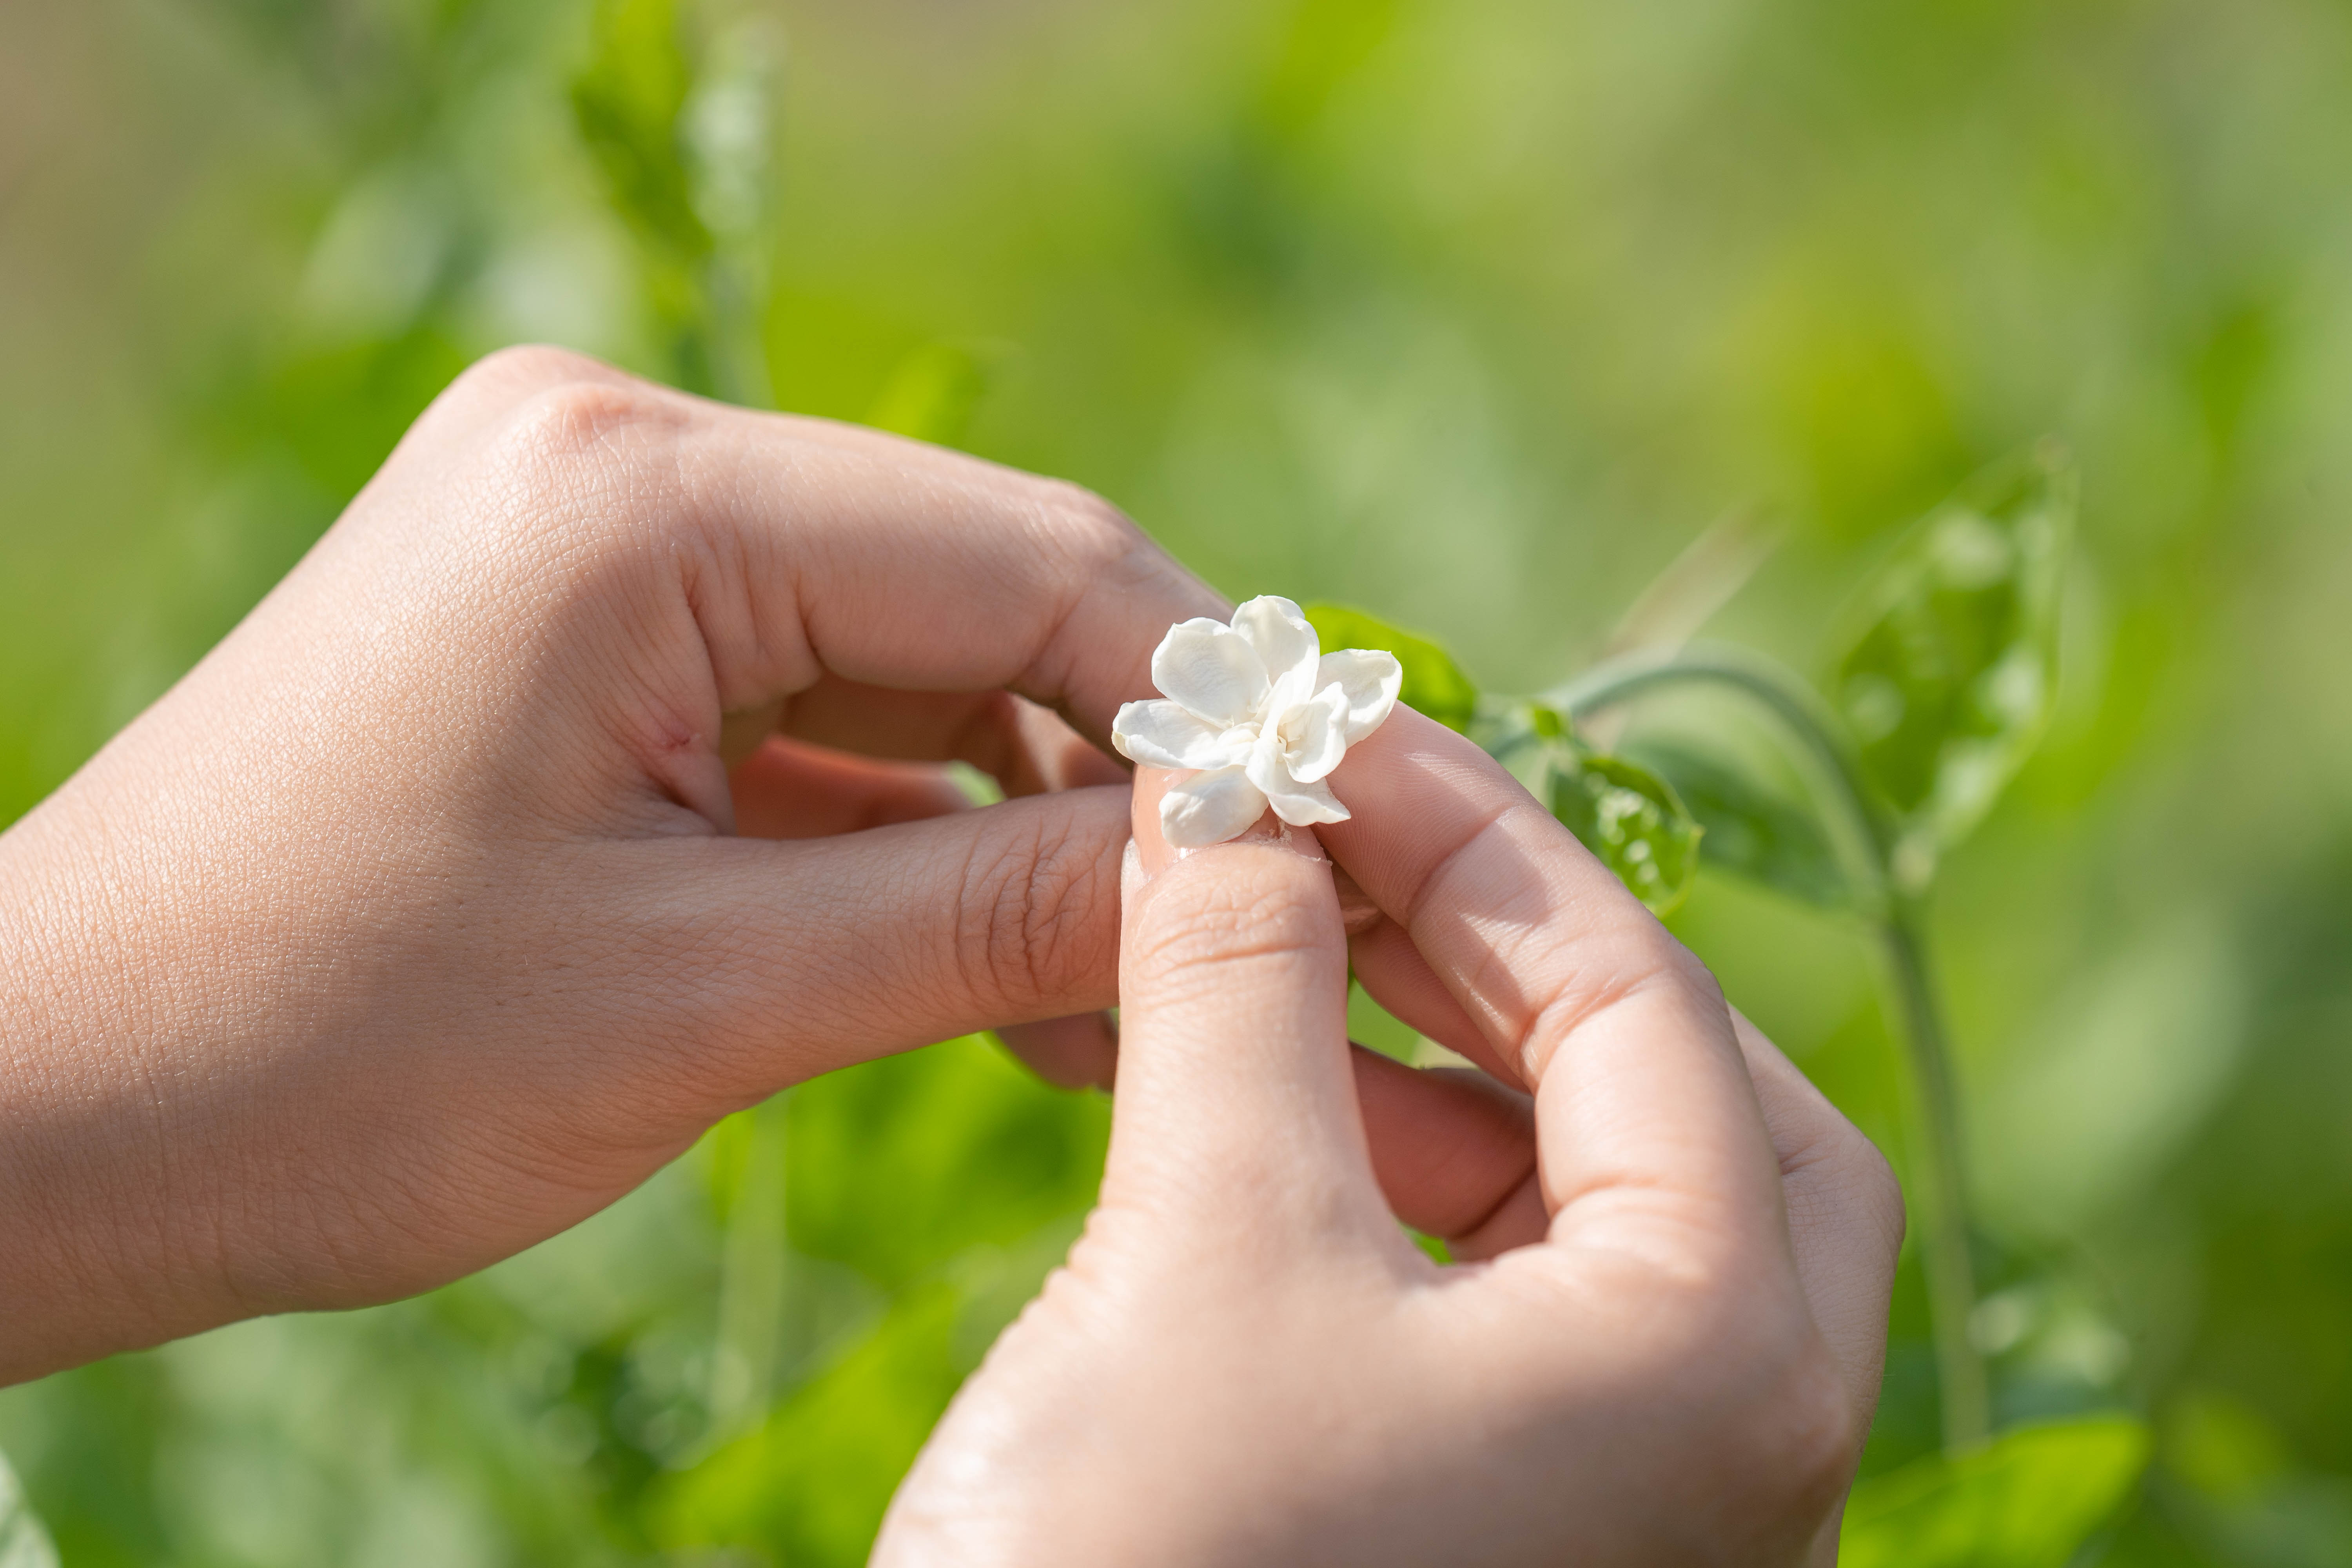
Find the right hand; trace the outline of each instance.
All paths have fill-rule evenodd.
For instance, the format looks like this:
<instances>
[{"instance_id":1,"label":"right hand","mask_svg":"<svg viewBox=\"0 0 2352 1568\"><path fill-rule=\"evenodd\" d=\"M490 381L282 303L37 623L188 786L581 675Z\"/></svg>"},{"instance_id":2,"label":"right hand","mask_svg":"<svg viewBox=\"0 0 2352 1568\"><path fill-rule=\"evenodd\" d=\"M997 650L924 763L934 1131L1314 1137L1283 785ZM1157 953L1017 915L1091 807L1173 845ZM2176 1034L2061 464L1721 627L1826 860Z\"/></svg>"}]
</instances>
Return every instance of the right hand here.
<instances>
[{"instance_id":1,"label":"right hand","mask_svg":"<svg viewBox=\"0 0 2352 1568\"><path fill-rule=\"evenodd\" d=\"M1159 773L1139 778L1121 953L1122 1046L1112 1145L1099 1206L1068 1260L963 1389L895 1501L875 1558L882 1565L1119 1565L1767 1564L1833 1561L1838 1510L1874 1405L1902 1210L1885 1161L1722 998L1707 972L1509 777L1460 738L1402 709L1349 754L1334 783L1353 820L1173 856L1158 836ZM1515 1105L1537 1148L1520 1163L1508 1139L1458 1141L1459 1160L1418 1173L1419 1222L1480 1263L1440 1268L1410 1245L1391 1218L1355 1092L1389 1076L1351 1068L1343 1019L1349 951L1326 847L1384 914L1355 944L1393 1009L1535 1087Z\"/></svg>"}]
</instances>

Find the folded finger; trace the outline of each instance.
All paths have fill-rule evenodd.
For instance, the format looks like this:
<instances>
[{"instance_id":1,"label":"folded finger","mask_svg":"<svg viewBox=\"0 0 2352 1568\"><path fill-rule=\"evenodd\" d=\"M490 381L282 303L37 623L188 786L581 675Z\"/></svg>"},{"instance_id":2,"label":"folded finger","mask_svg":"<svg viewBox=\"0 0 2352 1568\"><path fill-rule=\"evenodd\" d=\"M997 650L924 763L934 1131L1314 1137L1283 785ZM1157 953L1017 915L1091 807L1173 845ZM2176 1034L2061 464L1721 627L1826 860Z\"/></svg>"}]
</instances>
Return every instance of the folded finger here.
<instances>
[{"instance_id":1,"label":"folded finger","mask_svg":"<svg viewBox=\"0 0 2352 1568\"><path fill-rule=\"evenodd\" d=\"M1403 927L1384 916L1350 938L1350 955L1358 979L1369 995L1391 1015L1418 1033L1482 1068L1502 1084L1524 1089L1521 1065L1502 1056L1421 953Z\"/></svg>"},{"instance_id":2,"label":"folded finger","mask_svg":"<svg viewBox=\"0 0 2352 1568\"><path fill-rule=\"evenodd\" d=\"M1118 1060L1118 1037L1107 1013L1095 1011L1031 1022L1000 1026L995 1032L1003 1044L1043 1079L1060 1089L1112 1089Z\"/></svg>"},{"instance_id":3,"label":"folded finger","mask_svg":"<svg viewBox=\"0 0 2352 1568\"><path fill-rule=\"evenodd\" d=\"M1376 1179L1391 1210L1404 1224L1445 1241L1456 1259L1472 1260L1543 1239L1547 1220L1537 1187L1532 1103L1527 1096L1503 1087L1483 1073L1463 1069L1417 1069L1359 1047L1352 1053L1356 1088Z\"/></svg>"},{"instance_id":4,"label":"folded finger","mask_svg":"<svg viewBox=\"0 0 2352 1568\"><path fill-rule=\"evenodd\" d=\"M772 736L730 772L729 778L738 836L777 840L821 837L932 817L969 808L970 801L940 767L880 762Z\"/></svg>"},{"instance_id":5,"label":"folded finger","mask_svg":"<svg viewBox=\"0 0 2352 1568\"><path fill-rule=\"evenodd\" d=\"M1711 975L1502 768L1464 738L1402 707L1349 753L1331 782L1352 818L1320 830L1335 857L1405 933L1488 1047L1535 1088L1545 1198L1555 1215L1555 1232L1636 1249L1735 1244L1787 1250L1773 1154L1727 1013Z\"/></svg>"},{"instance_id":6,"label":"folded finger","mask_svg":"<svg viewBox=\"0 0 2352 1568\"><path fill-rule=\"evenodd\" d=\"M992 776L1009 797L1128 781L1123 765L1090 744L1051 710L1006 691L948 692L898 690L854 682L829 674L779 705L775 728L799 740L880 758L962 762Z\"/></svg>"},{"instance_id":7,"label":"folded finger","mask_svg":"<svg viewBox=\"0 0 2352 1568\"><path fill-rule=\"evenodd\" d=\"M1906 1224L1900 1189L1882 1154L1748 1018L1733 1009L1734 1027L1755 1085L1779 1163L1796 1268L1815 1324L1836 1361L1857 1418L1853 1430L1866 1434L1880 1390L1890 1296Z\"/></svg>"}]
</instances>

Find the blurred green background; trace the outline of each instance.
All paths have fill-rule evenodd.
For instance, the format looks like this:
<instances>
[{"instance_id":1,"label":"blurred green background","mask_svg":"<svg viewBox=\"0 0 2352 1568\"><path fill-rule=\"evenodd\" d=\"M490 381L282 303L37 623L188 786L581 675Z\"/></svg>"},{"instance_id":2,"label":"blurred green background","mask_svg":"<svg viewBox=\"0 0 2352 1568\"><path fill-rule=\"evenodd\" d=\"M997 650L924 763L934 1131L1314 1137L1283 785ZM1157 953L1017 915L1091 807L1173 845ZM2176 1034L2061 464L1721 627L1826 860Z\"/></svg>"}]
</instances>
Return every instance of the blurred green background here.
<instances>
[{"instance_id":1,"label":"blurred green background","mask_svg":"<svg viewBox=\"0 0 2352 1568\"><path fill-rule=\"evenodd\" d=\"M1933 931L1959 1049L1999 1419L2134 1411L2153 1427L2153 1462L2074 1556L2082 1563L2352 1564L2352 14L2340 0L1786 0L1782 2L812 0L669 8L646 0L16 0L0 10L0 823L25 812L226 632L328 523L425 401L467 360L510 341L555 340L725 396L923 431L1103 491L1223 590L1358 603L1443 638L1487 687L1534 691L1589 663L1641 588L1710 521L1747 509L1781 529L1780 549L1707 630L1818 671L1835 607L1906 525L1985 462L2049 432L2073 446L2084 485L2053 729L1987 826L1945 868ZM835 1077L739 1120L611 1213L472 1281L373 1312L255 1322L0 1394L0 1438L69 1564L855 1563L928 1423L1076 1231L1100 1165L1106 1103L1050 1091L977 1038ZM1902 1163L1893 1067L1863 939L1847 922L1708 871L1674 922L1751 1014ZM1922 1295L1906 1266L1871 1474L1931 1451L1937 1420Z\"/></svg>"}]
</instances>

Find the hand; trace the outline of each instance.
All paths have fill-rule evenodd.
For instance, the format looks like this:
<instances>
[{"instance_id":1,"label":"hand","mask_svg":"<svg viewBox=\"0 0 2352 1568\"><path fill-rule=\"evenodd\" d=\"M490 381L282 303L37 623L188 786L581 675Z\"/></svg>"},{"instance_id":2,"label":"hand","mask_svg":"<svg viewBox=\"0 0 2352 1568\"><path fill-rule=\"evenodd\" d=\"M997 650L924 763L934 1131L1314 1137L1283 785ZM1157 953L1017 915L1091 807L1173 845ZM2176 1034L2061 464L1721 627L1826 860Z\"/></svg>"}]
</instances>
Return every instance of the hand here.
<instances>
[{"instance_id":1,"label":"hand","mask_svg":"<svg viewBox=\"0 0 2352 1568\"><path fill-rule=\"evenodd\" d=\"M635 1185L722 1114L826 1068L989 1026L1038 1020L1030 1047L1065 1081L1107 1077L1111 1046L1092 1011L1114 999L1117 861L1127 834L1127 774L1048 709L1101 737L1118 702L1149 691L1149 653L1170 622L1222 605L1111 509L1077 489L866 430L709 405L548 350L490 359L440 398L320 544L197 669L0 843L0 1382L257 1312L381 1301L441 1283L565 1228ZM975 763L1024 799L968 812L940 773L818 750Z\"/></svg>"},{"instance_id":2,"label":"hand","mask_svg":"<svg viewBox=\"0 0 2352 1568\"><path fill-rule=\"evenodd\" d=\"M1307 830L1172 857L1156 833L1157 777L1139 781L1122 958L1122 1057L1110 1157L1099 1206L1069 1258L960 1394L891 1508L877 1564L1227 1564L1780 1563L1834 1560L1836 1511L1874 1407L1902 1211L1885 1162L1722 1000L1706 972L1515 784L1461 739L1403 710L1349 753L1334 784L1354 819L1316 832L1385 917L1353 940L1359 962L1383 954L1390 1005L1532 1084L1536 1164L1456 1163L1444 1214L1423 1218L1480 1264L1441 1269L1401 1236L1375 1177L1343 1038L1349 950L1332 871Z\"/></svg>"},{"instance_id":3,"label":"hand","mask_svg":"<svg viewBox=\"0 0 2352 1568\"><path fill-rule=\"evenodd\" d=\"M825 1069L993 1025L1056 1082L1108 1083L1116 1056L1098 1010L1116 996L1117 865L1129 831L1126 772L1095 748L1120 701L1150 694L1149 657L1171 621L1229 610L1109 507L1075 488L852 426L733 410L662 390L567 353L522 350L485 361L439 399L318 548L190 675L0 844L0 1384L268 1310L362 1305L432 1288L557 1233L630 1190L724 1114ZM1524 1164L1528 1139L1482 1090L1365 1061L1365 1116L1408 1211L1446 1202L1462 1143ZM991 772L1014 799L971 812L933 763L952 757Z\"/></svg>"}]
</instances>

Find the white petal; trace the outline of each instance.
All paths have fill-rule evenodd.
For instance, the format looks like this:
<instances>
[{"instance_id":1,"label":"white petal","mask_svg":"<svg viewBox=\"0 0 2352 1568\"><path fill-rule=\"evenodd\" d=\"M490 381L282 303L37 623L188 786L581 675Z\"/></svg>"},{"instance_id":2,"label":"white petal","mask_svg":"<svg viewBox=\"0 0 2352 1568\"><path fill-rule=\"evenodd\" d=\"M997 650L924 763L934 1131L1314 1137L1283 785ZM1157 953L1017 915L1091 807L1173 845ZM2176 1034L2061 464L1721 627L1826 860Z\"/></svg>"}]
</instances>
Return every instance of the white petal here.
<instances>
[{"instance_id":1,"label":"white petal","mask_svg":"<svg viewBox=\"0 0 2352 1568\"><path fill-rule=\"evenodd\" d=\"M1295 826L1349 820L1350 814L1321 782L1298 782L1281 767L1278 747L1263 739L1253 752L1246 770L1250 783L1262 794L1280 819Z\"/></svg>"},{"instance_id":2,"label":"white petal","mask_svg":"<svg viewBox=\"0 0 2352 1568\"><path fill-rule=\"evenodd\" d=\"M1349 649L1322 656L1318 665L1318 689L1337 684L1344 694L1347 712L1344 740L1352 745L1384 722L1396 701L1402 679L1402 666L1392 654L1377 650Z\"/></svg>"},{"instance_id":3,"label":"white petal","mask_svg":"<svg viewBox=\"0 0 2352 1568\"><path fill-rule=\"evenodd\" d=\"M1152 656L1152 678L1160 691L1209 722L1228 728L1254 720L1269 692L1268 674L1254 647L1233 629L1207 618L1195 618L1172 626Z\"/></svg>"},{"instance_id":4,"label":"white petal","mask_svg":"<svg viewBox=\"0 0 2352 1568\"><path fill-rule=\"evenodd\" d=\"M1283 672L1273 683L1265 710L1269 716L1297 709L1312 700L1318 683L1319 663L1318 659L1302 662Z\"/></svg>"},{"instance_id":5,"label":"white petal","mask_svg":"<svg viewBox=\"0 0 2352 1568\"><path fill-rule=\"evenodd\" d=\"M1338 685L1328 686L1307 701L1280 715L1280 730L1289 755L1287 773L1301 784L1318 782L1329 774L1344 757L1347 744L1346 727L1348 713L1345 694Z\"/></svg>"},{"instance_id":6,"label":"white petal","mask_svg":"<svg viewBox=\"0 0 2352 1568\"><path fill-rule=\"evenodd\" d=\"M1212 769L1238 765L1247 755L1246 731L1232 742L1223 739L1232 732L1202 720L1181 704L1171 700L1147 700L1126 703L1117 712L1112 729L1112 742L1122 755L1139 763L1169 768Z\"/></svg>"},{"instance_id":7,"label":"white petal","mask_svg":"<svg viewBox=\"0 0 2352 1568\"><path fill-rule=\"evenodd\" d=\"M1160 800L1160 817L1163 836L1172 847L1199 848L1234 838L1257 822L1268 806L1265 795L1250 781L1243 768L1236 766L1199 773L1173 785Z\"/></svg>"},{"instance_id":8,"label":"white petal","mask_svg":"<svg viewBox=\"0 0 2352 1568\"><path fill-rule=\"evenodd\" d=\"M1261 658L1270 679L1278 684L1289 671L1303 668L1312 671L1319 658L1319 638L1297 603L1277 595L1264 595L1247 601L1237 608L1232 621L1233 629L1250 643Z\"/></svg>"}]
</instances>

